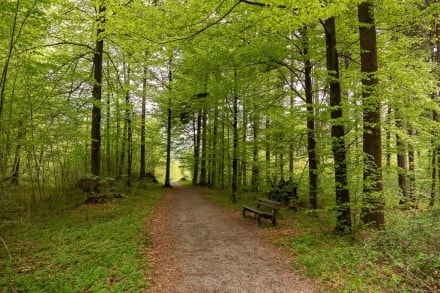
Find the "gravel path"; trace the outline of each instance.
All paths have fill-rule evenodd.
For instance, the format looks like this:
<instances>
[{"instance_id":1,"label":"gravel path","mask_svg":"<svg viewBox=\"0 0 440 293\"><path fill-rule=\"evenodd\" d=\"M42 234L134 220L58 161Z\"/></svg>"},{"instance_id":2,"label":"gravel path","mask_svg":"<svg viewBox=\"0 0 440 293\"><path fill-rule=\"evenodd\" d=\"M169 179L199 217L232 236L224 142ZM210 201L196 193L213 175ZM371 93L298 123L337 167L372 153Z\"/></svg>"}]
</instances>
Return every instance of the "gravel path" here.
<instances>
[{"instance_id":1,"label":"gravel path","mask_svg":"<svg viewBox=\"0 0 440 293\"><path fill-rule=\"evenodd\" d=\"M313 287L310 282L298 275L289 265L288 259L284 256L272 245L261 237L254 219L246 220L225 210L208 200L199 189L181 187L176 185L167 194L159 205L151 222L153 249L148 253L153 273L152 286L148 292L285 292L314 292Z\"/></svg>"}]
</instances>

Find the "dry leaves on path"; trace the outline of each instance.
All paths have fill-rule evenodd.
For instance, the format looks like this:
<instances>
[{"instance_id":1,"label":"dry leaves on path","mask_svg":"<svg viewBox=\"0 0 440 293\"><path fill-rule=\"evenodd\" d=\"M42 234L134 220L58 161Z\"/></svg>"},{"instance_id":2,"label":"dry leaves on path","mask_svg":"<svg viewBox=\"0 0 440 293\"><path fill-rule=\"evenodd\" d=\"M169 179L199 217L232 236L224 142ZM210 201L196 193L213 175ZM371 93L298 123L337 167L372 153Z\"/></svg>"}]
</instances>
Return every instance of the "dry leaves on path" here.
<instances>
[{"instance_id":1,"label":"dry leaves on path","mask_svg":"<svg viewBox=\"0 0 440 293\"><path fill-rule=\"evenodd\" d=\"M148 253L149 263L153 271L150 292L314 292L311 282L300 276L289 266L289 260L284 256L271 244L262 237L260 230L254 221L247 221L237 215L233 215L210 201L205 197L200 189L176 186L166 194L156 210L155 215L149 224L151 231L153 246Z\"/></svg>"}]
</instances>

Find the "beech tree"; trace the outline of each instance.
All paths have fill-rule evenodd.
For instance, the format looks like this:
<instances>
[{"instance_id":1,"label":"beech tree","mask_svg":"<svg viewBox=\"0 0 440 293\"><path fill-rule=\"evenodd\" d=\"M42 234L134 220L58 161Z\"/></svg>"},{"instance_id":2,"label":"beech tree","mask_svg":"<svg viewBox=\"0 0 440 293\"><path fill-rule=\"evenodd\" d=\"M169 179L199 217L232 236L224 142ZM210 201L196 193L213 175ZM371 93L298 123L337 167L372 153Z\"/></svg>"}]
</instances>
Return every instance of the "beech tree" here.
<instances>
[{"instance_id":1,"label":"beech tree","mask_svg":"<svg viewBox=\"0 0 440 293\"><path fill-rule=\"evenodd\" d=\"M126 3L75 1L19 2L7 3L1 12L0 61L2 76L0 81L1 179L5 184L23 182L31 184L44 195L47 187L70 188L81 177L114 177L130 183L138 171L140 179L155 171L166 184L172 180L172 163L178 162L185 177L190 177L193 183L228 190L232 200L239 200L243 191L266 192L283 184L289 188L297 187L299 199L313 209L325 208L332 199L339 232L349 231L352 221L360 220L381 227L384 223L385 203L398 201L398 185L410 209L428 193L432 205L438 195L438 112L438 1L337 1L173 1L130 1ZM386 177L382 177L382 150L387 147ZM387 142L381 142L382 130L386 131ZM172 48L174 53L171 67L168 59ZM361 211L355 203L363 200Z\"/></svg>"},{"instance_id":2,"label":"beech tree","mask_svg":"<svg viewBox=\"0 0 440 293\"><path fill-rule=\"evenodd\" d=\"M358 5L359 32L360 38L361 66L362 77L363 115L363 151L365 155L364 164L364 197L363 220L366 224L373 223L378 226L383 225L385 220L384 215L384 202L381 170L382 166L381 125L380 98L376 96L375 88L379 81L377 75L378 68L376 30L374 15L374 5L372 1L365 1Z\"/></svg>"}]
</instances>

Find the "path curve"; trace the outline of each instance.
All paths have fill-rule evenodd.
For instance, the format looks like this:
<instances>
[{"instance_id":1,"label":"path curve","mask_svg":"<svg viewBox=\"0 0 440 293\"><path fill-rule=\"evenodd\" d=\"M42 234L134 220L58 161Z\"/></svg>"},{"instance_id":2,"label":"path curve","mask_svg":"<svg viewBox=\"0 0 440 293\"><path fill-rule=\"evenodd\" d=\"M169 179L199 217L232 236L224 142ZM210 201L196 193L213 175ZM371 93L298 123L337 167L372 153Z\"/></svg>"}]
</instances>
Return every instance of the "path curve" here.
<instances>
[{"instance_id":1,"label":"path curve","mask_svg":"<svg viewBox=\"0 0 440 293\"><path fill-rule=\"evenodd\" d=\"M152 286L148 292L291 292L314 292L313 287L310 282L300 276L290 267L289 262L274 246L262 239L258 232L256 223L252 220L247 221L231 214L207 199L199 188L175 186L168 192L157 208L150 225L153 246L148 256L152 271Z\"/></svg>"}]
</instances>

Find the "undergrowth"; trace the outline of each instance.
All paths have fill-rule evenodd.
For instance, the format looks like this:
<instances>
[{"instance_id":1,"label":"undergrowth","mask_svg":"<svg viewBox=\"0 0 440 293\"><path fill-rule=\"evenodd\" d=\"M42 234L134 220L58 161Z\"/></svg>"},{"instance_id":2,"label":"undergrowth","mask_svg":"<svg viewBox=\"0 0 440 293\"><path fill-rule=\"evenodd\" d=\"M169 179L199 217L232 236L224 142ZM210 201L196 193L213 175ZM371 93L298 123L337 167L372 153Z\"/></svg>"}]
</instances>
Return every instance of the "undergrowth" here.
<instances>
[{"instance_id":1,"label":"undergrowth","mask_svg":"<svg viewBox=\"0 0 440 293\"><path fill-rule=\"evenodd\" d=\"M387 211L386 228L378 231L373 229L358 227L353 237L342 237L334 234L335 220L334 211L321 210L316 213L310 213L306 210L294 211L284 208L280 209L279 224L274 230L277 235L275 244L282 248L289 255L294 257L293 267L317 281L325 292L440 292L440 215L440 208L414 212L403 211L398 208L394 207ZM238 212L243 204L253 204L254 197L265 196L261 194L247 193L241 194L236 204L230 202L229 195L221 191L208 191L208 197L218 203Z\"/></svg>"},{"instance_id":2,"label":"undergrowth","mask_svg":"<svg viewBox=\"0 0 440 293\"><path fill-rule=\"evenodd\" d=\"M48 210L42 209L29 213L16 211L12 214L1 214L0 231L0 287L2 292L130 292L141 291L148 286L145 276L148 266L143 254L150 241L148 233L142 225L151 215L154 207L164 193L163 189L151 186L147 188L133 188L120 199L116 199L104 204L86 205L79 205L75 207L68 203L61 204Z\"/></svg>"}]
</instances>

